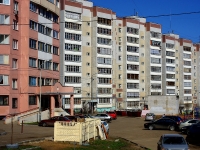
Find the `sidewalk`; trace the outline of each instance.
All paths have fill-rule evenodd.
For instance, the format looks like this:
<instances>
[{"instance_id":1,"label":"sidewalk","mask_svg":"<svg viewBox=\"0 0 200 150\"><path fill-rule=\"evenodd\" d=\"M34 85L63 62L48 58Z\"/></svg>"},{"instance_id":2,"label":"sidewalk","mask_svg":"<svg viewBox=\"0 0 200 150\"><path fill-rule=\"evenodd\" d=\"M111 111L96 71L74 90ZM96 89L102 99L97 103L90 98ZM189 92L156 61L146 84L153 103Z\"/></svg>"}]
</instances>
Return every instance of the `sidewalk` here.
<instances>
[{"instance_id":1,"label":"sidewalk","mask_svg":"<svg viewBox=\"0 0 200 150\"><path fill-rule=\"evenodd\" d=\"M13 143L17 143L29 140L32 140L41 139L45 137L53 137L54 133L54 128L52 127L40 127L36 125L24 125L23 127L15 123L13 125ZM6 132L6 134L0 135L0 146L4 146L11 143L11 124L7 124L7 125L2 121L0 121L0 133Z\"/></svg>"}]
</instances>

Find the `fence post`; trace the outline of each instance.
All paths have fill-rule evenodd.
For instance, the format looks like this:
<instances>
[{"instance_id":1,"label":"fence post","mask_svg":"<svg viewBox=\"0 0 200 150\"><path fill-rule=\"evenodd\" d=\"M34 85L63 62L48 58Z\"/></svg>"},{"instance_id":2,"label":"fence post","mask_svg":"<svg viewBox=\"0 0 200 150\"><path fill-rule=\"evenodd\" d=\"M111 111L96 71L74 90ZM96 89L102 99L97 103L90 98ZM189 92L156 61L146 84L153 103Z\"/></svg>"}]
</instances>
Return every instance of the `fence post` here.
<instances>
[{"instance_id":1,"label":"fence post","mask_svg":"<svg viewBox=\"0 0 200 150\"><path fill-rule=\"evenodd\" d=\"M23 119L22 121L21 132L22 134L23 132Z\"/></svg>"},{"instance_id":2,"label":"fence post","mask_svg":"<svg viewBox=\"0 0 200 150\"><path fill-rule=\"evenodd\" d=\"M89 122L87 122L88 132L88 137L87 141L89 142Z\"/></svg>"},{"instance_id":3,"label":"fence post","mask_svg":"<svg viewBox=\"0 0 200 150\"><path fill-rule=\"evenodd\" d=\"M93 120L93 125L94 126L93 129L94 127L93 137L95 141L95 126L96 120Z\"/></svg>"}]
</instances>

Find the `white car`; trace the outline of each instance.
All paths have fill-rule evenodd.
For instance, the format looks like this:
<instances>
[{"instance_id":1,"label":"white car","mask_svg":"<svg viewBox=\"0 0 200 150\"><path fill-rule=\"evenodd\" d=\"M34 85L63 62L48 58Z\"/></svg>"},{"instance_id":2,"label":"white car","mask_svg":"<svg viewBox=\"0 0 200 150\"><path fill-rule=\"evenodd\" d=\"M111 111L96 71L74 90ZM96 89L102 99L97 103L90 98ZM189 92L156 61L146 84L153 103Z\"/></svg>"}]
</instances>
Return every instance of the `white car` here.
<instances>
[{"instance_id":1,"label":"white car","mask_svg":"<svg viewBox=\"0 0 200 150\"><path fill-rule=\"evenodd\" d=\"M109 133L109 124L105 121L101 121L101 122L104 126L107 133L108 135Z\"/></svg>"},{"instance_id":2,"label":"white car","mask_svg":"<svg viewBox=\"0 0 200 150\"><path fill-rule=\"evenodd\" d=\"M199 122L199 120L197 119L189 119L191 120L187 120L185 121L180 123L179 127L180 131L183 127L188 126L192 126L190 125L195 124Z\"/></svg>"}]
</instances>

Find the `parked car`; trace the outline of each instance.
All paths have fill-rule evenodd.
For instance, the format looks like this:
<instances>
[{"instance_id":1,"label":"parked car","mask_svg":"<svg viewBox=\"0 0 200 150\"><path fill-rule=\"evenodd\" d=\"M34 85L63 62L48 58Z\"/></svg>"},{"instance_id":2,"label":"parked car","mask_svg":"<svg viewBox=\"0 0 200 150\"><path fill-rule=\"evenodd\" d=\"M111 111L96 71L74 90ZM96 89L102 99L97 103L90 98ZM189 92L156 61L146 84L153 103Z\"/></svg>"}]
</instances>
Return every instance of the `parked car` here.
<instances>
[{"instance_id":1,"label":"parked car","mask_svg":"<svg viewBox=\"0 0 200 150\"><path fill-rule=\"evenodd\" d=\"M69 119L71 121L77 121L77 118L81 118L78 116L66 115L65 117Z\"/></svg>"},{"instance_id":2,"label":"parked car","mask_svg":"<svg viewBox=\"0 0 200 150\"><path fill-rule=\"evenodd\" d=\"M52 117L50 119L42 120L38 123L38 126L42 126L45 127L50 126L54 126L54 123L57 121L63 121L70 122L70 119L66 118L68 117L59 116L56 116Z\"/></svg>"},{"instance_id":3,"label":"parked car","mask_svg":"<svg viewBox=\"0 0 200 150\"><path fill-rule=\"evenodd\" d=\"M116 120L117 119L117 115L115 111L108 111L110 112L105 112L114 119Z\"/></svg>"},{"instance_id":4,"label":"parked car","mask_svg":"<svg viewBox=\"0 0 200 150\"><path fill-rule=\"evenodd\" d=\"M191 125L196 123L200 121L197 119L190 119L188 120L187 120L183 122L180 123L179 128L180 131L183 132L188 131L185 129L188 129Z\"/></svg>"},{"instance_id":5,"label":"parked car","mask_svg":"<svg viewBox=\"0 0 200 150\"><path fill-rule=\"evenodd\" d=\"M161 136L157 144L157 150L173 150L171 149L176 150L189 150L188 144L182 135L178 134L165 134Z\"/></svg>"},{"instance_id":6,"label":"parked car","mask_svg":"<svg viewBox=\"0 0 200 150\"><path fill-rule=\"evenodd\" d=\"M190 136L195 137L200 137L200 122L197 123L192 125L191 126L189 129L187 134Z\"/></svg>"},{"instance_id":7,"label":"parked car","mask_svg":"<svg viewBox=\"0 0 200 150\"><path fill-rule=\"evenodd\" d=\"M109 124L105 121L101 121L101 122L104 126L107 133L108 135L109 133Z\"/></svg>"},{"instance_id":8,"label":"parked car","mask_svg":"<svg viewBox=\"0 0 200 150\"><path fill-rule=\"evenodd\" d=\"M145 116L145 121L151 121L155 120L155 114L153 113L147 113Z\"/></svg>"},{"instance_id":9,"label":"parked car","mask_svg":"<svg viewBox=\"0 0 200 150\"><path fill-rule=\"evenodd\" d=\"M111 122L112 121L112 117L107 114L101 113L98 114L94 116L94 118L98 118L103 121Z\"/></svg>"},{"instance_id":10,"label":"parked car","mask_svg":"<svg viewBox=\"0 0 200 150\"><path fill-rule=\"evenodd\" d=\"M177 116L165 116L161 118L169 118L177 122L177 124L179 124L184 121L183 120L181 117Z\"/></svg>"},{"instance_id":11,"label":"parked car","mask_svg":"<svg viewBox=\"0 0 200 150\"><path fill-rule=\"evenodd\" d=\"M178 129L178 125L177 122L169 118L163 118L150 122L144 124L144 128L148 128L149 130L158 129L168 129L172 131Z\"/></svg>"}]
</instances>

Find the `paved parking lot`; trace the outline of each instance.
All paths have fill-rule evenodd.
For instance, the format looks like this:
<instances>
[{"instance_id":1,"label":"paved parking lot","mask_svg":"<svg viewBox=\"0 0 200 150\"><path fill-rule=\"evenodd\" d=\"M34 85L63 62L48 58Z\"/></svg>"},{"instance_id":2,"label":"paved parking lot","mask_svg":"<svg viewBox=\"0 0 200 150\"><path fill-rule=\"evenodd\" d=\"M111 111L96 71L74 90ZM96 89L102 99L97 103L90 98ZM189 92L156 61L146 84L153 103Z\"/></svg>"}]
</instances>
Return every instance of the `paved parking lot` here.
<instances>
[{"instance_id":1,"label":"paved parking lot","mask_svg":"<svg viewBox=\"0 0 200 150\"><path fill-rule=\"evenodd\" d=\"M150 148L152 150L156 150L156 144L159 138L162 134L171 133L177 133L176 131L160 130L147 130L143 128L144 120L143 118L122 117L118 117L118 119L117 120L113 120L109 125L110 125L110 136L116 136L121 137L139 144L140 145ZM28 140L36 139L44 137L53 137L53 127L40 127L33 125L25 125L23 131L23 133L21 133L21 126L20 126L16 124L15 123L14 128L13 142L16 143L21 141ZM7 132L7 135L1 135L0 138L0 145L4 145L10 143L11 135L11 125L5 125L2 120L1 122L0 120L0 128L1 132L3 130ZM200 147L197 147L190 145L190 150L196 150L200 149Z\"/></svg>"}]
</instances>

